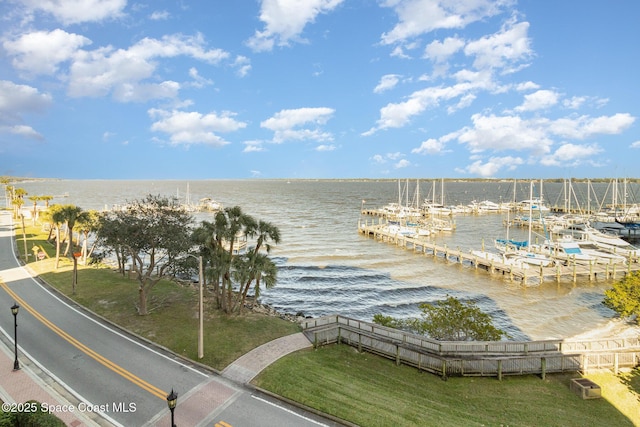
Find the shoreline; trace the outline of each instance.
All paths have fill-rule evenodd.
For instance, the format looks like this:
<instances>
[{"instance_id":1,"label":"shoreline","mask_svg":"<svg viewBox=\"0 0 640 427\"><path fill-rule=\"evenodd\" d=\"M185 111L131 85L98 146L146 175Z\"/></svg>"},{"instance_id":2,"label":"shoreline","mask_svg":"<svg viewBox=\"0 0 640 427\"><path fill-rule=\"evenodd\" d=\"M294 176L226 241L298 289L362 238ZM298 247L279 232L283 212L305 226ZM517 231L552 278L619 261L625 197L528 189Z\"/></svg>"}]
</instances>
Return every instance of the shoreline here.
<instances>
[{"instance_id":1,"label":"shoreline","mask_svg":"<svg viewBox=\"0 0 640 427\"><path fill-rule=\"evenodd\" d=\"M594 329L566 338L566 340L594 340L606 338L634 338L640 336L640 325L636 323L635 318L621 318L618 317L611 319L603 325Z\"/></svg>"}]
</instances>

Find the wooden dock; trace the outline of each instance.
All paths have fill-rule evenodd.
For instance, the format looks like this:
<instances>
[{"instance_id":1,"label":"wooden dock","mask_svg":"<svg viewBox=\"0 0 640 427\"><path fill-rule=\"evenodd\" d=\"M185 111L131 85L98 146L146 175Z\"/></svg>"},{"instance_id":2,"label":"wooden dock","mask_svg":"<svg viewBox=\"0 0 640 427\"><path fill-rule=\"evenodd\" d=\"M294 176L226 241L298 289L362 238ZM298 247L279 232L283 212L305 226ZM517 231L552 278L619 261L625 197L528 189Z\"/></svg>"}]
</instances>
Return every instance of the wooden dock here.
<instances>
[{"instance_id":1,"label":"wooden dock","mask_svg":"<svg viewBox=\"0 0 640 427\"><path fill-rule=\"evenodd\" d=\"M511 281L518 281L527 286L532 286L551 281L571 281L576 282L579 278L591 281L600 280L613 280L621 278L632 272L640 271L640 264L637 258L629 260L625 265L592 263L588 264L569 263L565 265L560 263L550 267L535 266L525 269L475 256L470 249L452 248L429 241L429 237L415 237L399 234L390 234L384 230L384 224L371 224L360 222L358 226L358 232L377 241L399 246L417 253L428 255L435 259L441 259L448 263L460 264L485 270L493 274L501 275Z\"/></svg>"}]
</instances>

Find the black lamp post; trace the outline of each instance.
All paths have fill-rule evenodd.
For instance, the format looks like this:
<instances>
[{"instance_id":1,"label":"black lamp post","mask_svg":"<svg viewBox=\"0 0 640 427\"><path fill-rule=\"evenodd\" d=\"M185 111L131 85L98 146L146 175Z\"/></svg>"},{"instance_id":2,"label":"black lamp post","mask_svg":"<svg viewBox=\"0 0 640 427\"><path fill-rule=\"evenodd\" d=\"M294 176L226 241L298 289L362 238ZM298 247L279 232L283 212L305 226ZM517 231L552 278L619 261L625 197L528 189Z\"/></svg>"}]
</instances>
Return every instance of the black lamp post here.
<instances>
[{"instance_id":1,"label":"black lamp post","mask_svg":"<svg viewBox=\"0 0 640 427\"><path fill-rule=\"evenodd\" d=\"M11 307L11 311L14 317L14 353L15 357L14 362L14 370L19 370L20 368L18 357L17 333L17 316L20 306L18 305L14 302L14 305Z\"/></svg>"},{"instance_id":2,"label":"black lamp post","mask_svg":"<svg viewBox=\"0 0 640 427\"><path fill-rule=\"evenodd\" d=\"M174 411L177 404L177 399L178 397L177 392L176 394L172 388L171 392L166 398L168 406L171 412L171 427L176 427L175 423L174 422Z\"/></svg>"}]
</instances>

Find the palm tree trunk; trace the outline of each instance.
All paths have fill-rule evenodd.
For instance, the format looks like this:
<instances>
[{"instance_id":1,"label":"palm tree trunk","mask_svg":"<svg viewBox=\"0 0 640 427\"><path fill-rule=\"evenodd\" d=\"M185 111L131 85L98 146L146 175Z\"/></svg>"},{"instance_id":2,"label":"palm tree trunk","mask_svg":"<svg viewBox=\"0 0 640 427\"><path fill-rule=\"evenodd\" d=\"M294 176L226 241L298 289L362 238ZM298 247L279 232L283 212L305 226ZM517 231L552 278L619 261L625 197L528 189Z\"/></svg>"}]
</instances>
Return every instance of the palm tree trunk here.
<instances>
[{"instance_id":1,"label":"palm tree trunk","mask_svg":"<svg viewBox=\"0 0 640 427\"><path fill-rule=\"evenodd\" d=\"M58 269L59 265L60 251L60 230L59 226L56 226L56 256L55 269Z\"/></svg>"}]
</instances>

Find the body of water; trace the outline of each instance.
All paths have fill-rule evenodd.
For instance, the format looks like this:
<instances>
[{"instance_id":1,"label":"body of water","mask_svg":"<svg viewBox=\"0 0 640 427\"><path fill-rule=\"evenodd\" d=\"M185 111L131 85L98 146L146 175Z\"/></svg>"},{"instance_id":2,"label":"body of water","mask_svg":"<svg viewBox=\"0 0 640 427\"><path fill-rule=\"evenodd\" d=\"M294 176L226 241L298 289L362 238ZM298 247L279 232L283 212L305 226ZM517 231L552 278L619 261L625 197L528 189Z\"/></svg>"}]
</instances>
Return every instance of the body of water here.
<instances>
[{"instance_id":1,"label":"body of water","mask_svg":"<svg viewBox=\"0 0 640 427\"><path fill-rule=\"evenodd\" d=\"M418 191L415 182L367 181L246 180L242 181L171 181L62 180L19 183L31 195L69 195L55 198L52 203L71 203L86 209L102 209L153 194L179 197L183 202L188 195L193 202L205 197L213 198L228 207L237 205L254 217L272 222L281 230L282 242L270 252L280 269L276 288L263 291L262 300L282 312L293 313L301 312L314 317L336 313L368 321L377 313L399 317L419 316L418 303L439 301L449 295L474 300L482 310L491 314L496 325L505 330L515 339L545 339L569 337L601 326L613 318L613 312L602 306L603 292L612 286L608 282L545 283L535 287L524 287L483 271L419 254L360 235L357 230L361 207L378 208L390 202L429 198L440 200L443 186L440 182L422 181ZM455 216L456 231L437 234L430 237L440 243L464 249L480 249L484 240L490 248L494 238L505 237L502 214ZM507 201L529 199L529 184L508 182L447 182L444 186L445 204L465 204L475 200ZM596 186L575 188L570 192L572 203L595 204L611 197L611 185L603 183ZM561 205L567 186L560 183L543 183L545 200ZM211 219L211 214L198 213L197 219ZM512 238L525 230L512 230Z\"/></svg>"}]
</instances>

